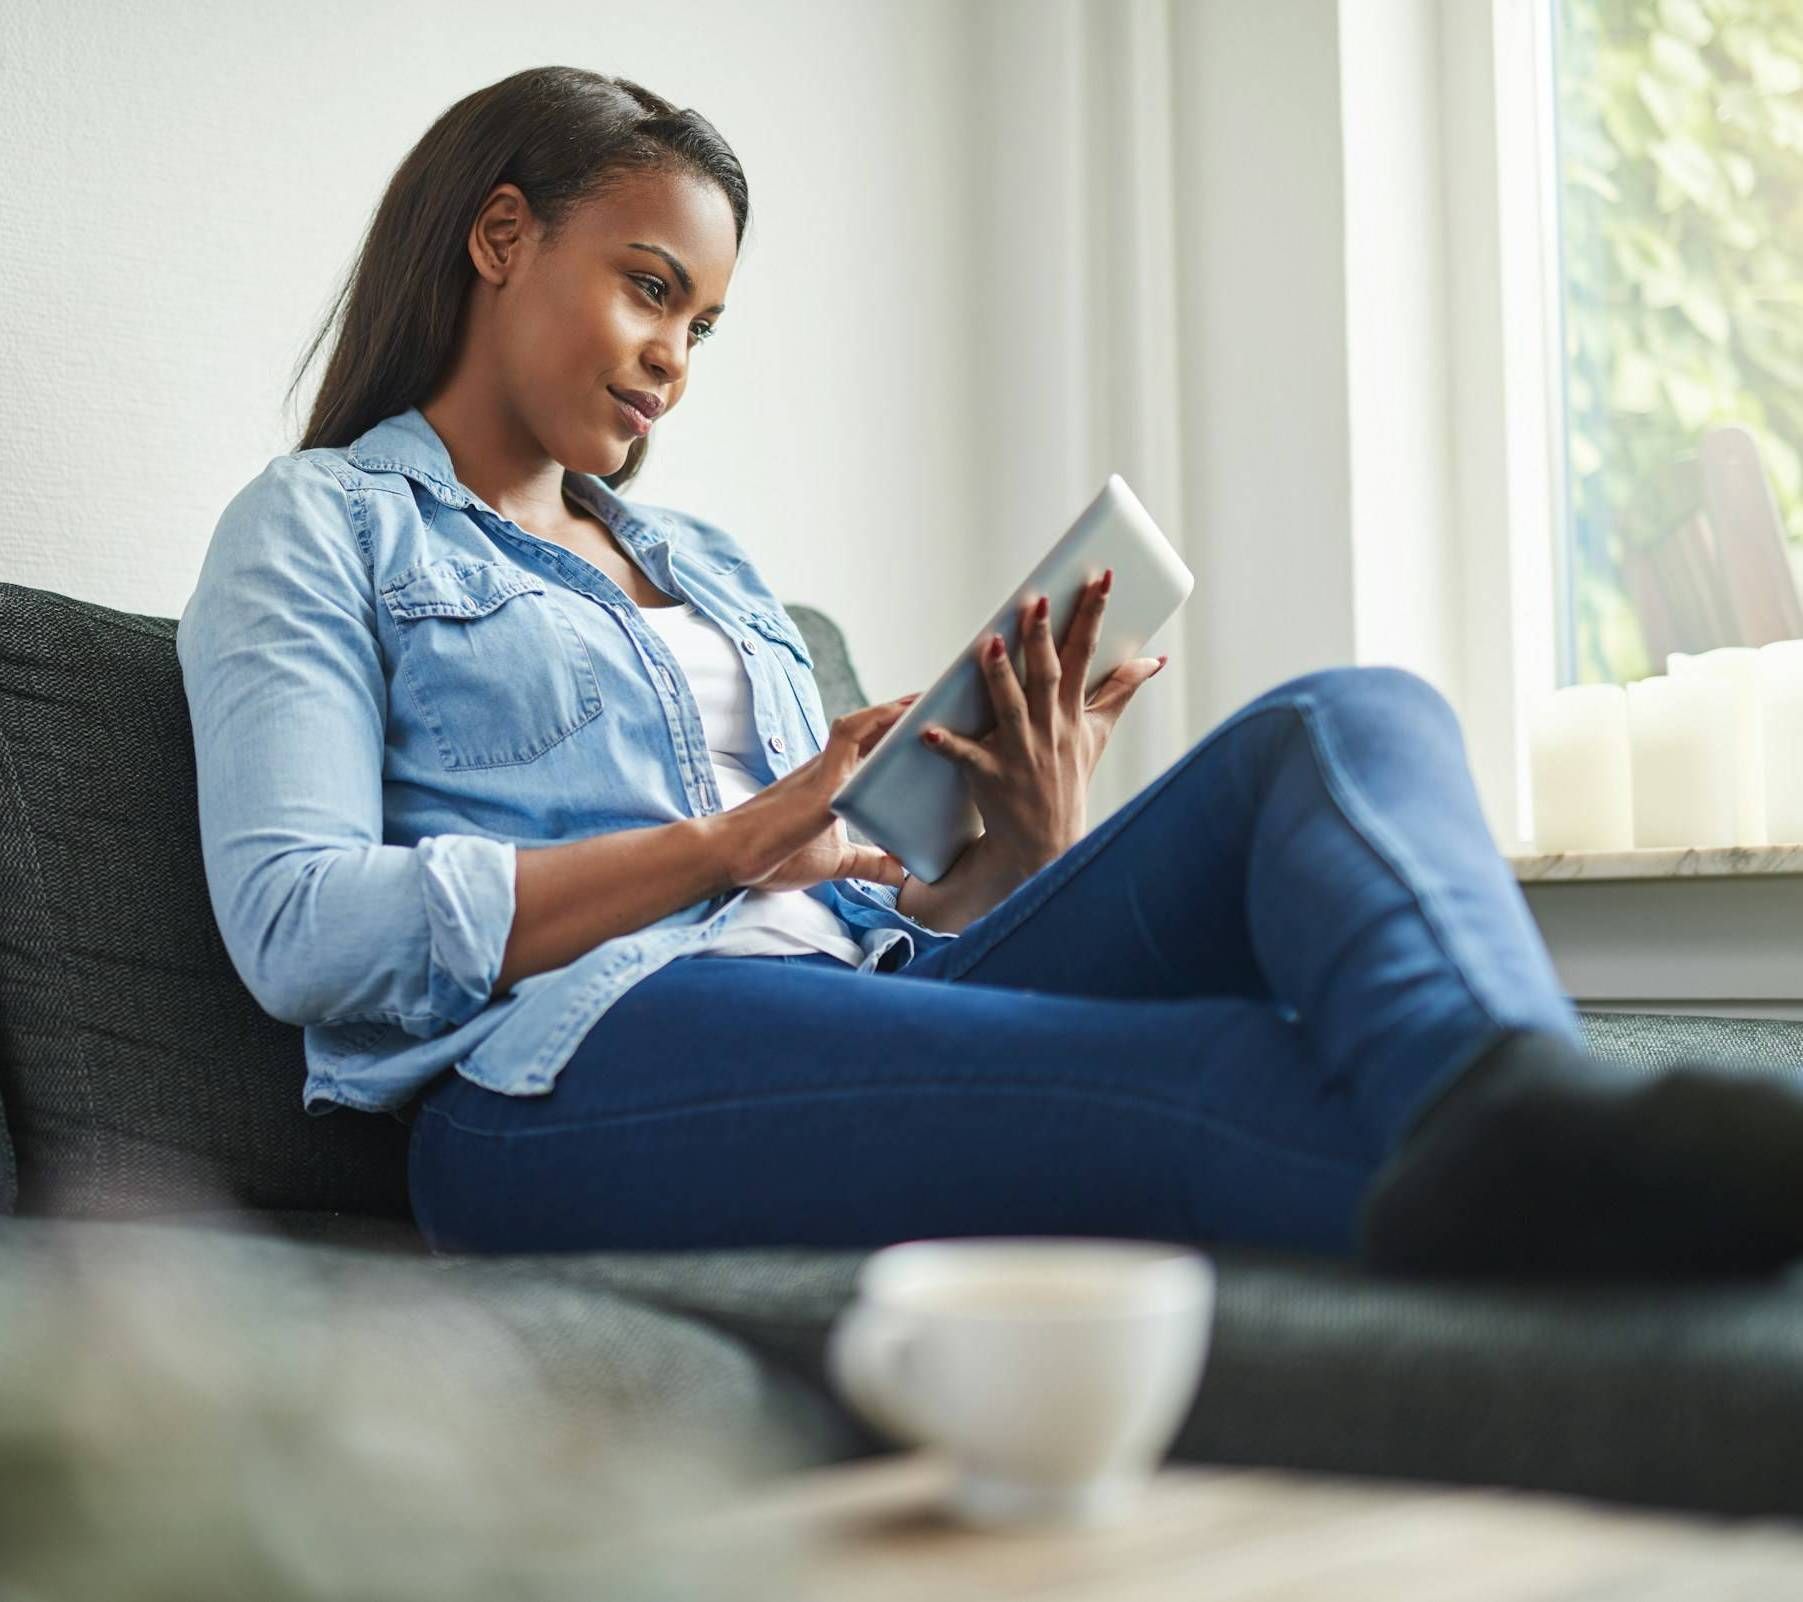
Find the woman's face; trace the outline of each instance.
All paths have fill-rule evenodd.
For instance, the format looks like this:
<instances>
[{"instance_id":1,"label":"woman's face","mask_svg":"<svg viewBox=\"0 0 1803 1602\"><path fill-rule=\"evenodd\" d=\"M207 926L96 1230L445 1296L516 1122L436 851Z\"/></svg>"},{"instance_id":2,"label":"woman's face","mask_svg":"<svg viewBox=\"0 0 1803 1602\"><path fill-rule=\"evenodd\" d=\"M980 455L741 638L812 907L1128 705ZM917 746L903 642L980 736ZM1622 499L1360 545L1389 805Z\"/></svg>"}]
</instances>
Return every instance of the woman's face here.
<instances>
[{"instance_id":1,"label":"woman's face","mask_svg":"<svg viewBox=\"0 0 1803 1602\"><path fill-rule=\"evenodd\" d=\"M555 242L546 248L541 227L513 185L500 186L478 219L476 234L482 235L493 210L507 252L498 284L491 277L494 353L508 404L551 459L574 471L606 475L618 471L638 434L616 395L631 390L662 402L652 426L660 425L687 388L691 360L720 320L737 255L731 204L716 185L687 175L637 174L610 192L574 208Z\"/></svg>"}]
</instances>

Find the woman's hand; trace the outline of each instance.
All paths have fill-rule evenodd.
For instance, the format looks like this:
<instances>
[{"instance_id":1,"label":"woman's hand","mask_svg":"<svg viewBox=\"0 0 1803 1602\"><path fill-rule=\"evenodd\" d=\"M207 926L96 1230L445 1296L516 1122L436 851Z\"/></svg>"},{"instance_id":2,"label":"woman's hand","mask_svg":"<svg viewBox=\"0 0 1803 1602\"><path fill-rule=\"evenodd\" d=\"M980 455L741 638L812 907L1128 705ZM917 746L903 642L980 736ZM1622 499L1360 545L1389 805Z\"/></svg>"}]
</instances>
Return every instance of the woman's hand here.
<instances>
[{"instance_id":1,"label":"woman's hand","mask_svg":"<svg viewBox=\"0 0 1803 1602\"><path fill-rule=\"evenodd\" d=\"M1007 863L1016 879L1023 880L1084 836L1086 790L1106 742L1133 693L1163 666L1165 658L1135 658L1117 667L1085 705L1082 696L1099 637L1101 617L1113 576L1111 568L1084 588L1061 646L1052 645L1046 596L1023 608L1020 632L1024 644L1027 682L1023 689L1000 635L993 635L979 654L998 726L978 741L932 725L920 733L924 743L964 767L985 826L984 853Z\"/></svg>"},{"instance_id":2,"label":"woman's hand","mask_svg":"<svg viewBox=\"0 0 1803 1602\"><path fill-rule=\"evenodd\" d=\"M831 812L828 802L920 692L911 692L892 701L858 709L833 719L822 751L734 807L715 815L733 843L729 851L736 884L774 890L803 888L845 876L900 886L906 874L901 861L876 846L850 843L844 820Z\"/></svg>"}]
</instances>

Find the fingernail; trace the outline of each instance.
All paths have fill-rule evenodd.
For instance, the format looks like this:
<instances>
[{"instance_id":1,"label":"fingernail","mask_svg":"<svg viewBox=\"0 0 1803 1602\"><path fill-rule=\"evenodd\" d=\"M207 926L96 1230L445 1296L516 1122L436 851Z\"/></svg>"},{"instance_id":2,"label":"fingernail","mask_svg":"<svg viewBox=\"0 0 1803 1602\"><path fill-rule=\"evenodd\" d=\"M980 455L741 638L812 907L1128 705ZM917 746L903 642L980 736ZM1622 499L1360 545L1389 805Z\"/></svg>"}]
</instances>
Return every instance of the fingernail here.
<instances>
[{"instance_id":1,"label":"fingernail","mask_svg":"<svg viewBox=\"0 0 1803 1602\"><path fill-rule=\"evenodd\" d=\"M988 648L988 658L992 661L999 659L1005 647L1004 639L1000 634L996 634L991 637L991 641Z\"/></svg>"},{"instance_id":2,"label":"fingernail","mask_svg":"<svg viewBox=\"0 0 1803 1602\"><path fill-rule=\"evenodd\" d=\"M939 744L941 737L939 731L935 729L930 729L923 732L921 737L926 743L933 744Z\"/></svg>"},{"instance_id":3,"label":"fingernail","mask_svg":"<svg viewBox=\"0 0 1803 1602\"><path fill-rule=\"evenodd\" d=\"M1157 658L1158 668L1155 672L1163 667L1168 660L1168 654L1162 654Z\"/></svg>"},{"instance_id":4,"label":"fingernail","mask_svg":"<svg viewBox=\"0 0 1803 1602\"><path fill-rule=\"evenodd\" d=\"M1111 589L1113 577L1113 570L1110 568L1105 571L1100 588L1100 593L1104 595L1108 594Z\"/></svg>"},{"instance_id":5,"label":"fingernail","mask_svg":"<svg viewBox=\"0 0 1803 1602\"><path fill-rule=\"evenodd\" d=\"M1035 607L1035 619L1044 620L1049 612L1049 596L1041 595Z\"/></svg>"}]
</instances>

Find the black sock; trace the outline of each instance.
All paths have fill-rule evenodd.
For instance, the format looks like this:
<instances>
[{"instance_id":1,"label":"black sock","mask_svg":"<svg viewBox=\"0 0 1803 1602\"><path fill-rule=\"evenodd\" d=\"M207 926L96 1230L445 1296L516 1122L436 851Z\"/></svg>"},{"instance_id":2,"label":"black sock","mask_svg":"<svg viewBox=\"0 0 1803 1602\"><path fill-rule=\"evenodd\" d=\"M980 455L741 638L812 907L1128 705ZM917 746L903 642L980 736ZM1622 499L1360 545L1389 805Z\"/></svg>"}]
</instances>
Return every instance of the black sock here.
<instances>
[{"instance_id":1,"label":"black sock","mask_svg":"<svg viewBox=\"0 0 1803 1602\"><path fill-rule=\"evenodd\" d=\"M1479 1276L1698 1277L1772 1273L1803 1254L1803 1083L1724 1063L1690 1062L1647 1070L1606 1062L1554 1032L1512 1031L1477 1058L1419 1112L1400 1145L1374 1177L1361 1206L1360 1257L1377 1271Z\"/></svg>"}]
</instances>

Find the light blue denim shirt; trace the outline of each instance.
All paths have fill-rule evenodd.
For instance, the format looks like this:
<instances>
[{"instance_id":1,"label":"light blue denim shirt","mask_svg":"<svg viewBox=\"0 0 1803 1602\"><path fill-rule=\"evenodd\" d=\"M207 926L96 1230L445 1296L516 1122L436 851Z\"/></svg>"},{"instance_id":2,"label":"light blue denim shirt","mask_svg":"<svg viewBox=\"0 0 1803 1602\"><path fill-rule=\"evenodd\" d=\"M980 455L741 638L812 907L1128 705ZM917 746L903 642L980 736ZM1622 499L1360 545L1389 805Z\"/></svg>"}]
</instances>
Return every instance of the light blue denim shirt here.
<instances>
[{"instance_id":1,"label":"light blue denim shirt","mask_svg":"<svg viewBox=\"0 0 1803 1602\"><path fill-rule=\"evenodd\" d=\"M177 646L195 739L201 841L210 897L227 953L261 1007L304 1030L306 1112L397 1110L444 1068L506 1095L545 1094L586 1033L626 989L671 959L707 949L748 893L740 888L695 903L494 993L514 910L516 850L721 811L698 706L676 658L627 593L588 560L505 519L457 480L446 446L416 407L379 422L347 448L315 448L276 457L225 507L178 625ZM683 512L625 500L596 475L565 473L568 494L598 515L660 591L689 600L740 646L769 783L823 748L828 725L805 640L744 550L724 529ZM953 939L898 912L896 886L843 878L807 890L837 912L866 956L855 973L896 966Z\"/></svg>"}]
</instances>

